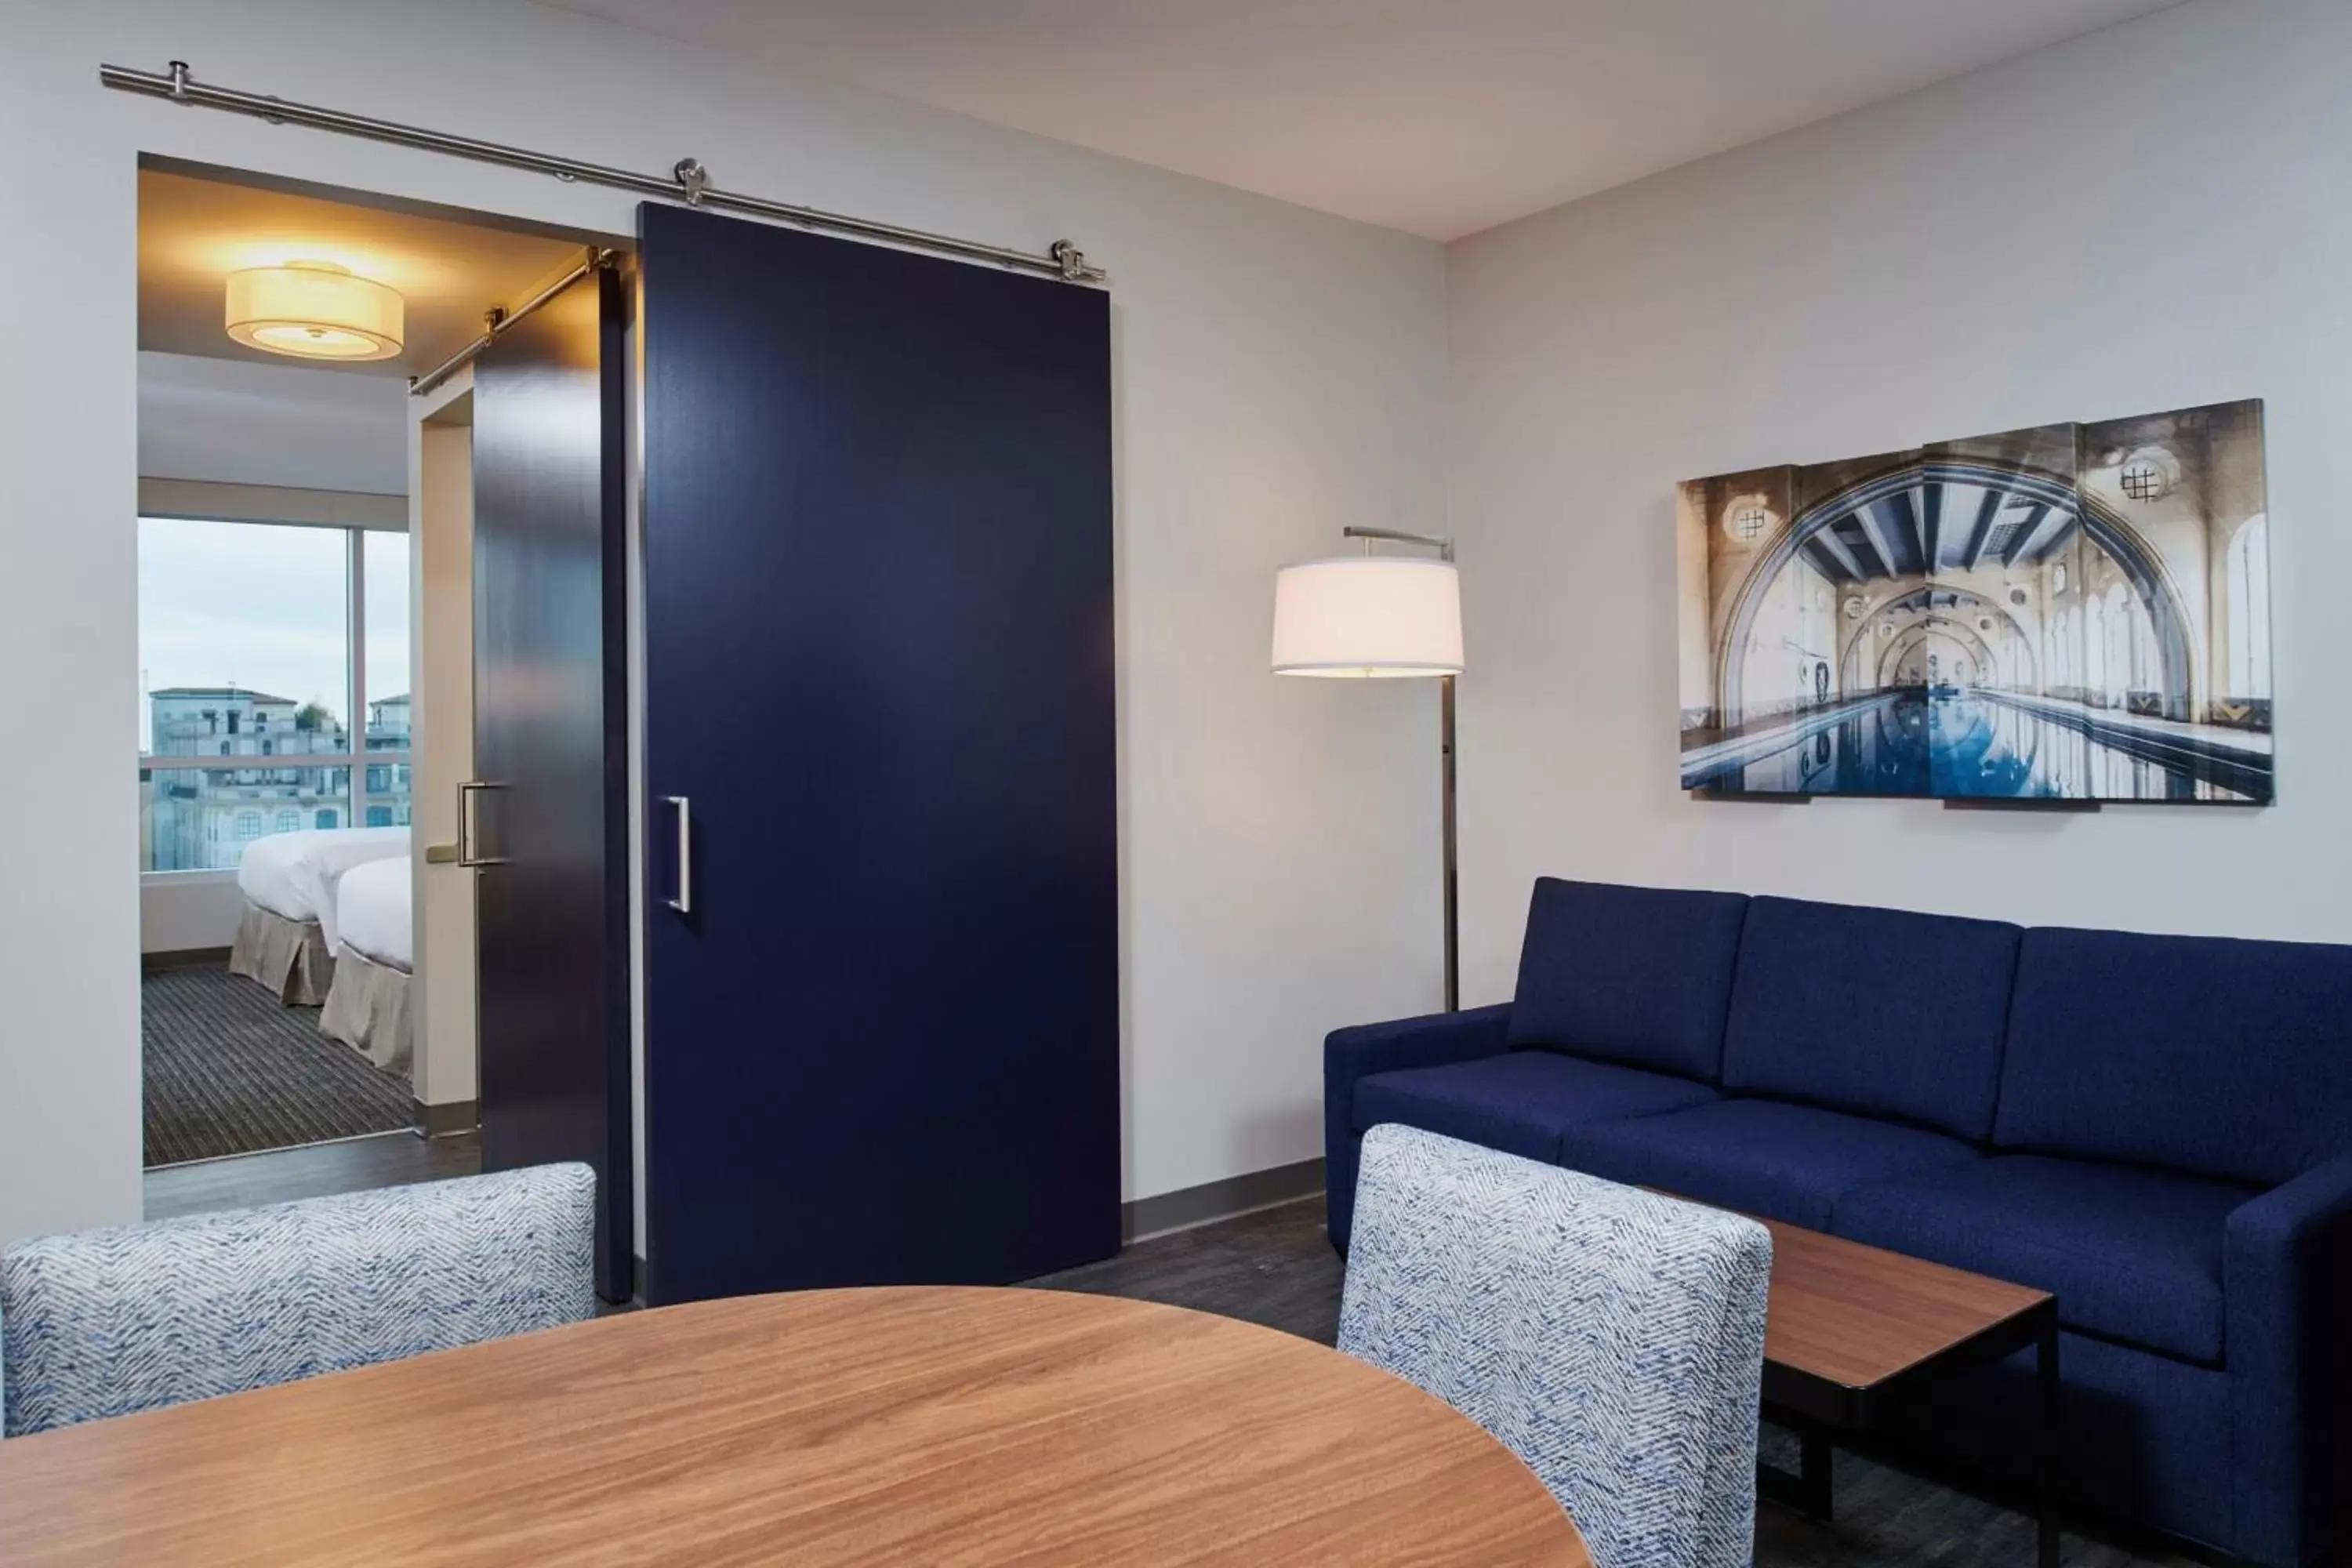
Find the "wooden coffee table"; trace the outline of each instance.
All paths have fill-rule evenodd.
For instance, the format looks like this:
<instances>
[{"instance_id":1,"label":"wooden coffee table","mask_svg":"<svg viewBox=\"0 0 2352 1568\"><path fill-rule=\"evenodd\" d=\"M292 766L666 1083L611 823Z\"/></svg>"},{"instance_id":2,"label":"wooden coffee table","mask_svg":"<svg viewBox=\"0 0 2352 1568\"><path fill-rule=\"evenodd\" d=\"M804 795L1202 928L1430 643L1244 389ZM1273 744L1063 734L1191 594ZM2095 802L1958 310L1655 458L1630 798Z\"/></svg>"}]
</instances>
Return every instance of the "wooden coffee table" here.
<instances>
[{"instance_id":1,"label":"wooden coffee table","mask_svg":"<svg viewBox=\"0 0 2352 1568\"><path fill-rule=\"evenodd\" d=\"M1759 1493L1826 1521L1832 1509L1830 1436L1836 1432L1865 1433L1878 1426L1892 1404L1933 1381L2033 1346L2037 1352L2038 1561L2041 1568L2056 1568L2060 1546L2056 1479L2060 1392L2056 1299L2043 1292L1775 1221L1763 1220L1774 1241L1761 1395L1767 1415L1795 1428L1801 1439L1801 1471L1795 1475L1767 1467L1759 1470Z\"/></svg>"}]
</instances>

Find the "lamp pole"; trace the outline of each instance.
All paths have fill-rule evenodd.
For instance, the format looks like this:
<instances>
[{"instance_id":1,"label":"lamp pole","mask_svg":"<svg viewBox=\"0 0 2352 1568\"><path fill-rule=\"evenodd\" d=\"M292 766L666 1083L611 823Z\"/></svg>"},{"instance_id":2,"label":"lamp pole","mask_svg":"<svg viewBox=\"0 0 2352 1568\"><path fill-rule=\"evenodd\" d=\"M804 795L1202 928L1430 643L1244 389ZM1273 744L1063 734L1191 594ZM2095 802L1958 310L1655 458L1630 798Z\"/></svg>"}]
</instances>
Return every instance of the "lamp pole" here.
<instances>
[{"instance_id":1,"label":"lamp pole","mask_svg":"<svg viewBox=\"0 0 2352 1568\"><path fill-rule=\"evenodd\" d=\"M1440 677L1440 732L1443 941L1444 1011L1459 1011L1456 770L1456 676L1447 673ZM1394 531L1350 526L1343 529L1343 537L1360 541L1368 555L1373 541L1414 544L1435 549L1441 561L1454 563L1455 556L1454 542L1449 538Z\"/></svg>"},{"instance_id":2,"label":"lamp pole","mask_svg":"<svg viewBox=\"0 0 2352 1568\"><path fill-rule=\"evenodd\" d=\"M1442 805L1444 1009L1448 1012L1459 1011L1457 849L1456 844L1455 676L1450 674L1440 677Z\"/></svg>"}]
</instances>

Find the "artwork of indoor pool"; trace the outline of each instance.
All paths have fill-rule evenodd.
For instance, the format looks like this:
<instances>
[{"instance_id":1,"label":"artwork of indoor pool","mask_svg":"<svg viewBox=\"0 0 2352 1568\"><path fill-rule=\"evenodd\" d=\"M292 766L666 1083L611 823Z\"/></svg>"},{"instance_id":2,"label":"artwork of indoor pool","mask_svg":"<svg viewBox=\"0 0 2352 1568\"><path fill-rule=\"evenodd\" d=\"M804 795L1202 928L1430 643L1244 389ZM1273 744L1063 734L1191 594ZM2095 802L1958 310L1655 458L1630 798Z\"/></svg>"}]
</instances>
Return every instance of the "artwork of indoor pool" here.
<instances>
[{"instance_id":1,"label":"artwork of indoor pool","mask_svg":"<svg viewBox=\"0 0 2352 1568\"><path fill-rule=\"evenodd\" d=\"M1757 470L1686 482L1679 489L1681 784L1712 794L1803 795L1828 794L2041 801L2269 804L2274 799L2268 543L2261 403L2252 400L2090 425L2046 426L1840 462Z\"/></svg>"},{"instance_id":2,"label":"artwork of indoor pool","mask_svg":"<svg viewBox=\"0 0 2352 1568\"><path fill-rule=\"evenodd\" d=\"M2139 726L2102 724L2054 703L2045 710L1998 694L1895 693L1770 732L1769 750L1743 750L1730 759L1685 770L1685 787L1731 793L1877 795L1981 798L2259 802L2269 798L2269 754L2250 751L2248 736L2231 748L2209 747L2169 731L2189 728L2143 721Z\"/></svg>"}]
</instances>

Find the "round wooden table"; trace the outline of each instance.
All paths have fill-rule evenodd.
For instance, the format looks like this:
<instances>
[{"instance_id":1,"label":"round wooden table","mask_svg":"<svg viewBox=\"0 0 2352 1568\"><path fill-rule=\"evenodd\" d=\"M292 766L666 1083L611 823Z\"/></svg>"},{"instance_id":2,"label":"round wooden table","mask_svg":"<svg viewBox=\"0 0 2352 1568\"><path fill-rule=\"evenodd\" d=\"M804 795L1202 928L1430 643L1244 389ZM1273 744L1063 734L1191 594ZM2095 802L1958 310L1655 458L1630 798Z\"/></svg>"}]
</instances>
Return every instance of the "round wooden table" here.
<instances>
[{"instance_id":1,"label":"round wooden table","mask_svg":"<svg viewBox=\"0 0 2352 1568\"><path fill-rule=\"evenodd\" d=\"M1125 1300L1048 1291L938 1288L824 1291L719 1301L632 1314L0 1444L0 1562L398 1563L1145 1563L1591 1565L1579 1532L1529 1469L1474 1424L1406 1383L1316 1343L1232 1320Z\"/></svg>"}]
</instances>

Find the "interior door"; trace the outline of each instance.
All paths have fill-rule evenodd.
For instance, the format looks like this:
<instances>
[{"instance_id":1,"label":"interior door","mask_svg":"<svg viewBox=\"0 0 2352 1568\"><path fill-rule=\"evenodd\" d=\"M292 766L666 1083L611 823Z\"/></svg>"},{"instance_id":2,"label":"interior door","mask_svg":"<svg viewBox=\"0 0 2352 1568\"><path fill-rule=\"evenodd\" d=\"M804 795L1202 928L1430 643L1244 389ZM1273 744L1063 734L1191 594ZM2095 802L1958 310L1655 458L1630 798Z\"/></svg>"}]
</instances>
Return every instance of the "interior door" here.
<instances>
[{"instance_id":1,"label":"interior door","mask_svg":"<svg viewBox=\"0 0 2352 1568\"><path fill-rule=\"evenodd\" d=\"M600 268L509 327L475 361L475 783L461 804L461 837L477 873L479 1056L483 1166L493 1171L570 1159L588 1162L598 1173L598 1290L608 1300L625 1300L632 1290L625 541L625 293L615 273Z\"/></svg>"},{"instance_id":2,"label":"interior door","mask_svg":"<svg viewBox=\"0 0 2352 1568\"><path fill-rule=\"evenodd\" d=\"M1114 1252L1119 1241L1118 1018L1108 300L1095 289L649 203L640 213L647 784L646 1300L655 1302L771 1289L896 1282L1008 1282Z\"/></svg>"}]
</instances>

